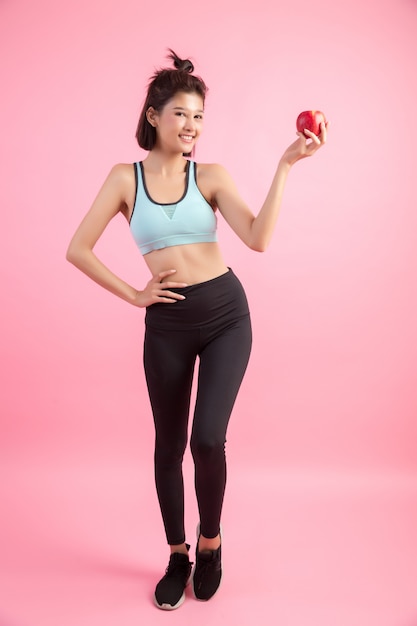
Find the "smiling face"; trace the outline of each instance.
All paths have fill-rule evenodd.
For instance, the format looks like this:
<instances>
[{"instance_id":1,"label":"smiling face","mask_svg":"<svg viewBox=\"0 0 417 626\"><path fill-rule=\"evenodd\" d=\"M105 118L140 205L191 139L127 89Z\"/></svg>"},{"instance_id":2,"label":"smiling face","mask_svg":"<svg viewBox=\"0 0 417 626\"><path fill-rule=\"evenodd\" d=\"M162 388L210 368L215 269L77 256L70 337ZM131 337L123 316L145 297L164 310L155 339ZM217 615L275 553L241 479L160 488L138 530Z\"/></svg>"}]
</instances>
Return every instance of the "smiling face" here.
<instances>
[{"instance_id":1,"label":"smiling face","mask_svg":"<svg viewBox=\"0 0 417 626\"><path fill-rule=\"evenodd\" d=\"M155 147L170 153L176 153L187 154L191 152L195 145L202 130L203 122L204 108L203 99L196 93L177 92L173 98L167 102L161 111L155 111L151 106L147 112L147 118L150 124L156 128L156 142Z\"/></svg>"}]
</instances>

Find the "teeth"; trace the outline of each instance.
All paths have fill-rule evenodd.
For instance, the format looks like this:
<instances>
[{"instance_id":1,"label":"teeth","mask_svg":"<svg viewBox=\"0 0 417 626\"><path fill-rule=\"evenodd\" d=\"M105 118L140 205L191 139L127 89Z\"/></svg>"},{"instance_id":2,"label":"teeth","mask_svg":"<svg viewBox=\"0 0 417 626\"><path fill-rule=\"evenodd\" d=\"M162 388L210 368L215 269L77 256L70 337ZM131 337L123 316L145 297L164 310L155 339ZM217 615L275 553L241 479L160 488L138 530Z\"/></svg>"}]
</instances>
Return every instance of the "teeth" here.
<instances>
[{"instance_id":1,"label":"teeth","mask_svg":"<svg viewBox=\"0 0 417 626\"><path fill-rule=\"evenodd\" d=\"M187 141L191 141L193 140L193 136L186 135L182 135L180 136L183 140Z\"/></svg>"}]
</instances>

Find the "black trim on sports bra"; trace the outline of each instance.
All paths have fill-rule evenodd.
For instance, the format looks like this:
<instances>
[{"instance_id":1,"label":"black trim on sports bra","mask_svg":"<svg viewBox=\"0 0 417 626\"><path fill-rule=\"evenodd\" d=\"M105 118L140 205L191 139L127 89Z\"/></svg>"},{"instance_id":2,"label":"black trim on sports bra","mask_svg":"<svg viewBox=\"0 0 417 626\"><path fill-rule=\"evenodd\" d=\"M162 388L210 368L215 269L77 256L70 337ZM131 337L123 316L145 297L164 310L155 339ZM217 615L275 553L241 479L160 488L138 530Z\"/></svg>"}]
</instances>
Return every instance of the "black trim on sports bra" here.
<instances>
[{"instance_id":1,"label":"black trim on sports bra","mask_svg":"<svg viewBox=\"0 0 417 626\"><path fill-rule=\"evenodd\" d=\"M197 164L198 163L194 162L194 177L197 189L203 198L211 208L215 214L216 209L212 204L212 203L207 200L201 191L198 185L197 180Z\"/></svg>"},{"instance_id":2,"label":"black trim on sports bra","mask_svg":"<svg viewBox=\"0 0 417 626\"><path fill-rule=\"evenodd\" d=\"M129 220L129 225L132 219L136 204L137 195L138 189L138 180L137 163L133 163L135 176L135 194L133 206L132 213Z\"/></svg>"},{"instance_id":3,"label":"black trim on sports bra","mask_svg":"<svg viewBox=\"0 0 417 626\"><path fill-rule=\"evenodd\" d=\"M189 179L190 161L187 160L185 168L186 178L184 191L180 199L174 202L166 203L156 202L150 195L148 191L144 174L143 162L139 163L141 169L142 181L145 192L149 200L154 204L160 206L172 206L177 204L183 200L187 194L188 190Z\"/></svg>"}]
</instances>

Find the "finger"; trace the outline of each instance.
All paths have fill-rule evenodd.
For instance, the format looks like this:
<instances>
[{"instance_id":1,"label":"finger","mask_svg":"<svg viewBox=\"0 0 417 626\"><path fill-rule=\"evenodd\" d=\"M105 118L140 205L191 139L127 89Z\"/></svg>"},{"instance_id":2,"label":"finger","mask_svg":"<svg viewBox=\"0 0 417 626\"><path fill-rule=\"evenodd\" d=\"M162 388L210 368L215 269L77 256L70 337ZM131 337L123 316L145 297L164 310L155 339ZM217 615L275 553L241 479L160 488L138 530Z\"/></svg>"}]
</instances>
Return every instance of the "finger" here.
<instances>
[{"instance_id":1,"label":"finger","mask_svg":"<svg viewBox=\"0 0 417 626\"><path fill-rule=\"evenodd\" d=\"M177 271L174 269L169 269L171 270L167 270L160 272L155 276L154 275L155 281L156 282L161 282L163 278L167 277L167 276L171 275Z\"/></svg>"},{"instance_id":2,"label":"finger","mask_svg":"<svg viewBox=\"0 0 417 626\"><path fill-rule=\"evenodd\" d=\"M320 139L313 133L307 129L305 129L304 132L309 138L313 140L314 143L320 145Z\"/></svg>"},{"instance_id":3,"label":"finger","mask_svg":"<svg viewBox=\"0 0 417 626\"><path fill-rule=\"evenodd\" d=\"M162 288L165 289L170 289L183 288L188 286L188 284L187 283L177 282L167 281L162 284Z\"/></svg>"},{"instance_id":4,"label":"finger","mask_svg":"<svg viewBox=\"0 0 417 626\"><path fill-rule=\"evenodd\" d=\"M322 122L320 126L321 130L319 137L320 140L322 144L326 143L327 137L327 124L323 122Z\"/></svg>"},{"instance_id":5,"label":"finger","mask_svg":"<svg viewBox=\"0 0 417 626\"><path fill-rule=\"evenodd\" d=\"M162 290L156 295L161 299L169 298L173 298L176 300L184 300L185 296L181 294L167 290Z\"/></svg>"},{"instance_id":6,"label":"finger","mask_svg":"<svg viewBox=\"0 0 417 626\"><path fill-rule=\"evenodd\" d=\"M306 144L308 137L302 132L297 132L298 138L295 143L298 143L296 142L306 145Z\"/></svg>"},{"instance_id":7,"label":"finger","mask_svg":"<svg viewBox=\"0 0 417 626\"><path fill-rule=\"evenodd\" d=\"M178 302L178 300L165 297L159 297L156 302L167 303L174 303Z\"/></svg>"}]
</instances>

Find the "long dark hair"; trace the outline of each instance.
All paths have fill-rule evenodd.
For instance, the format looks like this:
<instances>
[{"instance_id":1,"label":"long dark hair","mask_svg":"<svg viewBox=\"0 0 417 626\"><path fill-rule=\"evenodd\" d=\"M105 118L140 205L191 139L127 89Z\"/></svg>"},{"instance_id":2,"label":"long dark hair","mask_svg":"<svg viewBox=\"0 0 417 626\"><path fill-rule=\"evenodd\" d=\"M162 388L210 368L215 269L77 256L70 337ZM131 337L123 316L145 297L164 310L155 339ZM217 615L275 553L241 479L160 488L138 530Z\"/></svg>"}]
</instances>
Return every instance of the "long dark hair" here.
<instances>
[{"instance_id":1,"label":"long dark hair","mask_svg":"<svg viewBox=\"0 0 417 626\"><path fill-rule=\"evenodd\" d=\"M192 74L194 67L192 63L189 59L184 60L180 59L174 51L169 48L169 53L168 58L172 60L175 69L165 68L158 71L151 77L146 98L141 112L136 132L136 138L140 147L146 150L152 150L156 142L156 130L147 120L146 113L149 107L153 107L156 111L160 111L170 99L172 99L177 92L196 93L201 96L204 104L207 88L203 80L198 76Z\"/></svg>"}]
</instances>

